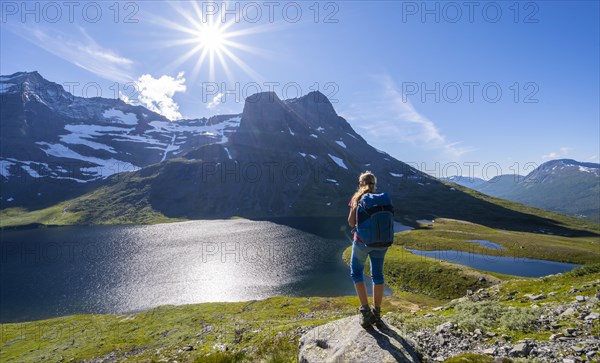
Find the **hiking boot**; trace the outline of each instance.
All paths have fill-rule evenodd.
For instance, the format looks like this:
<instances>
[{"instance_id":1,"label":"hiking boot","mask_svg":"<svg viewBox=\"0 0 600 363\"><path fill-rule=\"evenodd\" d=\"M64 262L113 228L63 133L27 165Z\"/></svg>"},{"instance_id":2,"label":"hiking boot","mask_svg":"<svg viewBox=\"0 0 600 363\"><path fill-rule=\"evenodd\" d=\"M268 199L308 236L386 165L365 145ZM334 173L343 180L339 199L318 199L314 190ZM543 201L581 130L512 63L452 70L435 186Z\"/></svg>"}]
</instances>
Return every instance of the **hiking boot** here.
<instances>
[{"instance_id":1,"label":"hiking boot","mask_svg":"<svg viewBox=\"0 0 600 363\"><path fill-rule=\"evenodd\" d=\"M380 328L383 327L385 327L385 324L381 318L381 309L374 306L373 307L372 312L375 319L375 325Z\"/></svg>"},{"instance_id":2,"label":"hiking boot","mask_svg":"<svg viewBox=\"0 0 600 363\"><path fill-rule=\"evenodd\" d=\"M361 314L360 319L360 325L364 328L365 328L375 323L376 319L373 313L369 307L363 308L362 306L359 310Z\"/></svg>"}]
</instances>

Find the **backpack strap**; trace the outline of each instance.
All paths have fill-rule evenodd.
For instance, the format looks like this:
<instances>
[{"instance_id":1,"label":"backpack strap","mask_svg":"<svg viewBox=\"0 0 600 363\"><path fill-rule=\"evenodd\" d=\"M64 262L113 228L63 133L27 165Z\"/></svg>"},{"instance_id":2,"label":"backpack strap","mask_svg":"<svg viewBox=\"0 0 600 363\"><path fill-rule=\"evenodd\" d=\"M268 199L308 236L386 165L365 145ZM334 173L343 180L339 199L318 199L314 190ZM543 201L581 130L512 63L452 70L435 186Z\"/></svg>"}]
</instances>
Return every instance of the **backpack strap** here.
<instances>
[{"instance_id":1,"label":"backpack strap","mask_svg":"<svg viewBox=\"0 0 600 363\"><path fill-rule=\"evenodd\" d=\"M361 223L370 218L371 214L365 213L359 213L362 211L360 210L365 211L368 209L364 207L364 202L361 198L357 204L356 215L356 222L357 226L360 222Z\"/></svg>"}]
</instances>

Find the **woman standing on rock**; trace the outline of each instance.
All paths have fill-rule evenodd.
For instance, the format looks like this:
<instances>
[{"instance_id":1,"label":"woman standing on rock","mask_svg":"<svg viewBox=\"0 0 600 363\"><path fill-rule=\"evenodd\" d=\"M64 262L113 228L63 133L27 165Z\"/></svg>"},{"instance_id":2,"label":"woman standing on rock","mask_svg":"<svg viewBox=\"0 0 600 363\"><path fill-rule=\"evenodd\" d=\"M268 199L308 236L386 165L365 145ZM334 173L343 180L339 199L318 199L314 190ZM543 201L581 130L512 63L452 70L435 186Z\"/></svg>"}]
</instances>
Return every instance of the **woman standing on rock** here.
<instances>
[{"instance_id":1,"label":"woman standing on rock","mask_svg":"<svg viewBox=\"0 0 600 363\"><path fill-rule=\"evenodd\" d=\"M377 180L375 176L370 171L366 171L359 176L359 186L349 203L350 210L348 218L348 222L354 231L351 259L351 275L355 284L355 288L361 304L359 310L361 314L360 322L361 326L366 327L374 323L378 325L382 324L381 317L381 305L383 296L384 286L383 268L384 258L387 251L388 247L370 247L363 243L359 237L355 229L357 225L357 211L360 200L366 193L375 193ZM373 283L373 309L369 308L367 292L363 276L364 267L367 256L370 258L370 264L371 276Z\"/></svg>"}]
</instances>

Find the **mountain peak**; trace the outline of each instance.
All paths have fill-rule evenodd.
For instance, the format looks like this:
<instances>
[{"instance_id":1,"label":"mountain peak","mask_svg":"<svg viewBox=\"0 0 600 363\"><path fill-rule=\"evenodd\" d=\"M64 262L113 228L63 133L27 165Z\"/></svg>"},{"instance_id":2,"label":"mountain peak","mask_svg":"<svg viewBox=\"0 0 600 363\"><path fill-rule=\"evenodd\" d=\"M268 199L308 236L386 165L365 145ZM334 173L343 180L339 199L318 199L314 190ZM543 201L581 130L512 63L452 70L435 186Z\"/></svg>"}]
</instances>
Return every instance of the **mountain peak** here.
<instances>
[{"instance_id":1,"label":"mountain peak","mask_svg":"<svg viewBox=\"0 0 600 363\"><path fill-rule=\"evenodd\" d=\"M337 118L338 116L331 102L324 94L319 91L313 91L301 97L287 100L285 102L294 108L302 113L305 113L304 117L314 118L315 114L323 118Z\"/></svg>"},{"instance_id":2,"label":"mountain peak","mask_svg":"<svg viewBox=\"0 0 600 363\"><path fill-rule=\"evenodd\" d=\"M247 121L253 120L255 121L268 122L280 120L285 112L285 105L274 92L260 92L252 95L246 98L242 115L242 125L245 119Z\"/></svg>"},{"instance_id":3,"label":"mountain peak","mask_svg":"<svg viewBox=\"0 0 600 363\"><path fill-rule=\"evenodd\" d=\"M246 98L242 114L239 130L243 135L246 131L255 136L265 133L278 133L282 131L287 131L291 127L295 129L295 126L289 126L296 123L291 120L292 116L289 107L273 92L260 92L252 95Z\"/></svg>"},{"instance_id":4,"label":"mountain peak","mask_svg":"<svg viewBox=\"0 0 600 363\"><path fill-rule=\"evenodd\" d=\"M585 162L581 162L571 159L558 159L554 160L551 160L544 163L539 166L538 169L544 169L560 167L570 167L568 166L596 169L600 169L600 164L596 163Z\"/></svg>"},{"instance_id":5,"label":"mountain peak","mask_svg":"<svg viewBox=\"0 0 600 363\"><path fill-rule=\"evenodd\" d=\"M40 83L44 82L51 83L51 82L42 77L37 71L33 71L29 72L17 72L10 75L0 75L0 82L8 82L21 84L27 82L31 82Z\"/></svg>"},{"instance_id":6,"label":"mountain peak","mask_svg":"<svg viewBox=\"0 0 600 363\"><path fill-rule=\"evenodd\" d=\"M247 97L245 100L245 104L252 103L266 103L281 102L280 98L279 98L275 92L271 91L267 91L263 92L259 92Z\"/></svg>"},{"instance_id":7,"label":"mountain peak","mask_svg":"<svg viewBox=\"0 0 600 363\"><path fill-rule=\"evenodd\" d=\"M17 72L10 75L4 75L0 76L0 93L19 93L29 95L34 95L38 98L48 101L48 98L59 98L66 97L68 94L62 85L49 81L42 76L36 71L32 71L30 72Z\"/></svg>"}]
</instances>

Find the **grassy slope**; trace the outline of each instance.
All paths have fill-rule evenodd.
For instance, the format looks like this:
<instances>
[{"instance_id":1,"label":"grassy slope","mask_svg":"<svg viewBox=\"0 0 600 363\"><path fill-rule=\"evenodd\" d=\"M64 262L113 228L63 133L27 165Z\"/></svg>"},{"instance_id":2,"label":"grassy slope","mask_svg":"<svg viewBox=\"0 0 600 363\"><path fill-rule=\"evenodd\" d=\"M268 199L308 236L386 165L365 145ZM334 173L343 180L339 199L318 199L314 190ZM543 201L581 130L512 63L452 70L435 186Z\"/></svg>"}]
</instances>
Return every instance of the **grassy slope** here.
<instances>
[{"instance_id":1,"label":"grassy slope","mask_svg":"<svg viewBox=\"0 0 600 363\"><path fill-rule=\"evenodd\" d=\"M76 361L98 357L114 357L120 362L178 361L183 362L288 362L296 360L298 339L302 331L356 313L357 297L312 297L306 298L274 297L262 300L230 303L211 303L177 306L163 306L139 313L122 315L76 315L32 322L2 325L0 358L3 362ZM512 279L489 288L492 297L479 303L451 301L446 303L443 312L430 309L440 303L432 299L425 301L417 296L414 301L421 300L418 304L409 303L407 299L392 297L384 299L383 309L392 323L405 331L434 327L447 321L452 321L469 330L480 329L509 335L513 342L524 337L547 340L553 332L541 330L531 331L527 320L536 314L525 294L556 293L540 303L549 305L573 300L573 294L567 292L572 288L579 289L578 295L591 296L597 292L588 282L600 281L600 264L586 266L585 275L570 273L537 279ZM578 323L576 318L563 318L563 327L575 327ZM186 344L195 347L191 352L181 350ZM229 347L226 352L218 352L219 344ZM600 333L597 322L592 328L594 333ZM479 363L478 356L472 356L470 361ZM519 291L508 301L509 293Z\"/></svg>"},{"instance_id":2,"label":"grassy slope","mask_svg":"<svg viewBox=\"0 0 600 363\"><path fill-rule=\"evenodd\" d=\"M497 205L507 209L540 217L555 221L560 225L575 230L590 231L600 235L600 224L595 223L584 219L568 216L558 213L535 207L529 206L504 199L496 198L479 192L469 188L464 187L454 183L443 182L446 184L455 188L474 197ZM511 226L506 226L506 229L512 229Z\"/></svg>"},{"instance_id":3,"label":"grassy slope","mask_svg":"<svg viewBox=\"0 0 600 363\"><path fill-rule=\"evenodd\" d=\"M35 223L50 225L97 224L151 224L181 221L185 219L170 218L153 209L143 192L144 188L145 178L136 178L128 179L130 173L122 173L111 177L111 184L103 186L91 192L40 210L29 211L22 208L8 208L0 211L0 227L25 225ZM139 183L143 186L138 193L136 189L127 188L128 181Z\"/></svg>"},{"instance_id":4,"label":"grassy slope","mask_svg":"<svg viewBox=\"0 0 600 363\"><path fill-rule=\"evenodd\" d=\"M551 235L543 233L536 233L518 232L507 230L498 230L468 222L445 219L436 219L432 226L424 226L420 229L396 234L395 243L402 246L422 250L453 250L519 258L525 257L576 263L588 263L600 261L600 237L570 237ZM506 251L494 250L469 241L469 240L487 240L501 245Z\"/></svg>"},{"instance_id":5,"label":"grassy slope","mask_svg":"<svg viewBox=\"0 0 600 363\"><path fill-rule=\"evenodd\" d=\"M213 356L214 361L226 362L229 357L251 362L260 360L289 362L297 357L298 328L315 326L356 313L357 297L312 297L306 298L274 297L262 300L230 303L211 303L177 306L167 305L139 313L126 315L78 315L33 322L2 325L3 332L0 359L4 362L57 361L62 357L65 361L86 359L105 356L114 351L119 362L167 359L183 362L207 362L206 356ZM398 310L394 305L398 299L386 299L383 309ZM225 353L219 354L214 344L226 344L230 349ZM179 351L184 345L193 345L195 350L187 352Z\"/></svg>"},{"instance_id":6,"label":"grassy slope","mask_svg":"<svg viewBox=\"0 0 600 363\"><path fill-rule=\"evenodd\" d=\"M576 314L570 317L563 317L558 321L561 326L560 331L542 327L532 324L541 316L539 306L551 308L573 302L575 297L571 290L576 289L576 294L590 298L597 294L600 281L600 263L580 267L568 273L534 279L513 279L488 289L492 297L476 302L455 300L445 305L442 311L422 310L415 314L401 312L388 315L393 323L405 332L426 328L434 329L438 325L449 321L459 325L463 329L473 332L476 328L486 332L497 333L499 337L504 334L513 342L527 338L542 341L548 341L551 335L562 331L567 328L584 329L584 324ZM489 356L467 353L447 359L445 363L472 363L493 362ZM596 319L588 326L590 336L600 336L600 324ZM535 303L531 302L526 294L544 294L546 298ZM597 304L590 312L600 313L600 308ZM490 337L487 342L492 343L496 338ZM529 361L524 359L514 361Z\"/></svg>"},{"instance_id":7,"label":"grassy slope","mask_svg":"<svg viewBox=\"0 0 600 363\"><path fill-rule=\"evenodd\" d=\"M258 301L234 303L216 303L161 307L131 315L79 315L34 322L2 325L0 361L58 361L61 356L65 361L87 359L111 354L119 357L119 361L150 361L165 358L182 362L222 362L242 360L251 361L288 361L296 359L298 335L293 333L297 328L317 325L355 313L358 302L357 297L311 298L276 297ZM393 296L385 299L384 311L391 311L410 328L443 320L452 314L452 309L434 313L441 316L426 320L421 316L431 308L463 295L467 289L474 290L502 282L510 291L515 289L524 293L551 288L562 293L556 298L567 298L566 290L592 278L598 278L598 274L585 277L567 275L541 279L515 279L511 276L479 271L462 266L411 254L402 248L474 250L468 239L486 239L503 245L509 252L522 257L542 258L580 263L600 262L600 248L598 237L570 237L492 229L478 224L439 218L430 229L422 225L419 229L397 234L395 243L388 252L384 270L387 282L394 292ZM0 215L2 226L36 222L50 224L99 223L155 223L172 220L152 210L143 200L137 207L136 215L122 214L120 199L134 200L124 185L119 189L101 189L78 198L75 209L71 200L41 211L3 210ZM576 230L598 233L598 226L589 222L494 198L464 188L465 192L507 208L551 219L563 226ZM81 206L95 206L95 215L82 215ZM231 349L226 352L217 352L215 343L227 344ZM197 348L189 353L179 349L188 344ZM426 309L416 315L407 312ZM510 334L518 336L523 332L515 331ZM343 254L348 260L349 249Z\"/></svg>"}]
</instances>

